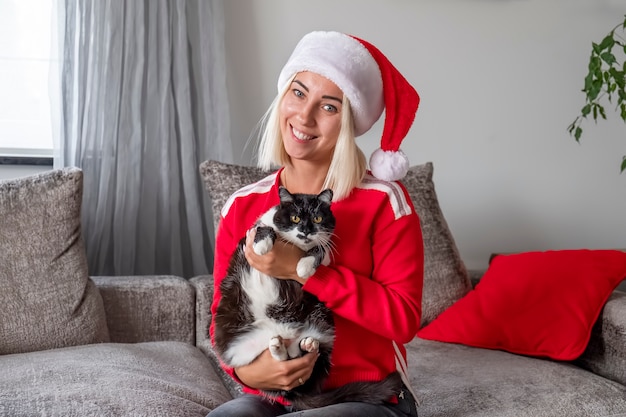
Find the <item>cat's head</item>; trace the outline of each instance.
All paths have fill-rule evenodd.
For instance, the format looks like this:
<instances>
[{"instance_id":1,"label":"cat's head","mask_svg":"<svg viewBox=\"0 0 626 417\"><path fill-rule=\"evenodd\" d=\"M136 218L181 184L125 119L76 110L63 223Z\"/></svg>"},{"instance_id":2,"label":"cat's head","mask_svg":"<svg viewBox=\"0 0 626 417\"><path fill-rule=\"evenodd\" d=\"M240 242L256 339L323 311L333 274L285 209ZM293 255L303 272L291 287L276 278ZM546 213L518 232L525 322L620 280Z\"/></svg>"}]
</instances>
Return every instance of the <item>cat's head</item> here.
<instances>
[{"instance_id":1,"label":"cat's head","mask_svg":"<svg viewBox=\"0 0 626 417\"><path fill-rule=\"evenodd\" d=\"M290 193L285 187L279 187L280 202L274 215L274 224L283 238L306 250L316 246L328 247L335 227L335 218L332 213L331 208L333 193L331 189L327 189L318 194L310 194Z\"/></svg>"}]
</instances>

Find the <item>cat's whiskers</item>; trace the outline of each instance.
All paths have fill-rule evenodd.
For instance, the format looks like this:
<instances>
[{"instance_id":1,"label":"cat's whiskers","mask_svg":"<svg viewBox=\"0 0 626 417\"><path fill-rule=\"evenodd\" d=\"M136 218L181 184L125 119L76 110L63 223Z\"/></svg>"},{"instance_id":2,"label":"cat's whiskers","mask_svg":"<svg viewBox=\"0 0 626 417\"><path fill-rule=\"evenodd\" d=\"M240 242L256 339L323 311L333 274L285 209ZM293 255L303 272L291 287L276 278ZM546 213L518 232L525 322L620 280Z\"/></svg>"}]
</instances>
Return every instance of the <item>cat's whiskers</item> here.
<instances>
[{"instance_id":1,"label":"cat's whiskers","mask_svg":"<svg viewBox=\"0 0 626 417\"><path fill-rule=\"evenodd\" d=\"M332 255L336 253L336 249L335 244L333 240L334 235L331 233L320 233L317 240L318 244L317 246L322 248L325 253L328 253L329 256L332 257Z\"/></svg>"}]
</instances>

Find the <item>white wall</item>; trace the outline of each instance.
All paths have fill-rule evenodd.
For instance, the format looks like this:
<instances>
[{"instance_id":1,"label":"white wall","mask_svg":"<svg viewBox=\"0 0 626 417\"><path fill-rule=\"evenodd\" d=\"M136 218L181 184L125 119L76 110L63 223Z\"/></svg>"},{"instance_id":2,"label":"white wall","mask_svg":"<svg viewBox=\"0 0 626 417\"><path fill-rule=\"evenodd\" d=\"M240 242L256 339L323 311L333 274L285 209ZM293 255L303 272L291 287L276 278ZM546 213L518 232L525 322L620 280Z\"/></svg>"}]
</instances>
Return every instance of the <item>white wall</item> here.
<instances>
[{"instance_id":1,"label":"white wall","mask_svg":"<svg viewBox=\"0 0 626 417\"><path fill-rule=\"evenodd\" d=\"M495 251L518 251L575 248L626 248L626 174L619 175L619 165L626 152L626 127L613 112L609 121L596 126L586 123L581 145L568 135L567 128L583 105L582 87L592 40L599 42L626 14L626 0L316 0L233 0L225 1L228 80L235 162L253 164L254 146L245 143L274 95L277 74L300 37L311 30L340 30L364 38L380 48L416 88L423 99L415 123L402 147L413 164L433 161L435 169L435 181L440 203L468 268L486 268L489 254ZM376 148L383 122L379 122L370 133L358 140L367 155Z\"/></svg>"}]
</instances>

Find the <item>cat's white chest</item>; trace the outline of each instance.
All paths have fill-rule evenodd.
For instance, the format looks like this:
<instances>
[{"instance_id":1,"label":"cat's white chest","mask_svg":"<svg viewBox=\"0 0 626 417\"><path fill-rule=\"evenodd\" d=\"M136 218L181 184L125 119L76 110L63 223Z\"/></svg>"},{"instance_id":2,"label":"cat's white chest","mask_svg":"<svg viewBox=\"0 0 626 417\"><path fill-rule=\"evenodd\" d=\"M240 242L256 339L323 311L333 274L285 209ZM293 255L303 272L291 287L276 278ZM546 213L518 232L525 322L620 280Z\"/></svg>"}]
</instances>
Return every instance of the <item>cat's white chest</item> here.
<instances>
[{"instance_id":1,"label":"cat's white chest","mask_svg":"<svg viewBox=\"0 0 626 417\"><path fill-rule=\"evenodd\" d=\"M271 339L279 335L286 339L294 339L300 331L298 326L288 322L283 323L271 318L267 314L268 307L279 303L279 289L277 280L251 268L249 272L244 274L241 278L241 285L249 301L248 308L253 317L252 330L235 339L228 348L224 354L227 363L234 367L245 365L251 362L264 350L268 348L268 344Z\"/></svg>"},{"instance_id":2,"label":"cat's white chest","mask_svg":"<svg viewBox=\"0 0 626 417\"><path fill-rule=\"evenodd\" d=\"M268 306L277 303L279 296L279 289L275 279L267 276L252 268L249 273L242 279L242 288L247 295L249 300L251 300L250 310L254 317L256 322L268 320L266 312Z\"/></svg>"}]
</instances>

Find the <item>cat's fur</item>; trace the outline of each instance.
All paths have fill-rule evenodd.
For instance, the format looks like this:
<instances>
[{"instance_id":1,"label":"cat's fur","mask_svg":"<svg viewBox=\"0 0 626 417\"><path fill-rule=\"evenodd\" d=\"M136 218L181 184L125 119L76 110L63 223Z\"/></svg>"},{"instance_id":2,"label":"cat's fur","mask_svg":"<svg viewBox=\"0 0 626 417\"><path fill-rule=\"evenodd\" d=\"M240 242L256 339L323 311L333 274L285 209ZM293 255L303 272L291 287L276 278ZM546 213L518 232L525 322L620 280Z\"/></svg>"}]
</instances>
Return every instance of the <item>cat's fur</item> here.
<instances>
[{"instance_id":1,"label":"cat's fur","mask_svg":"<svg viewBox=\"0 0 626 417\"><path fill-rule=\"evenodd\" d=\"M313 295L303 290L297 281L278 279L265 275L250 267L244 255L245 236L240 242L232 257L227 274L220 285L221 297L215 317L214 339L216 351L223 362L230 367L242 366L251 362L268 347L273 357L279 360L286 360L302 356L306 352L320 351L311 377L303 384L289 391L264 391L268 397L284 396L296 409L316 408L340 402L355 401L382 403L400 391L402 382L397 371L381 382L355 382L322 394L322 387L330 368L334 334L334 325L331 311ZM253 250L261 255L270 251L277 237L296 245L306 253L297 265L297 274L304 279L310 277L321 263L327 263L332 247L331 238L336 223L330 208L333 193L329 188L317 195L301 194L291 194L285 188L279 187L280 204L272 208L257 220ZM294 340L288 347L283 340Z\"/></svg>"}]
</instances>

